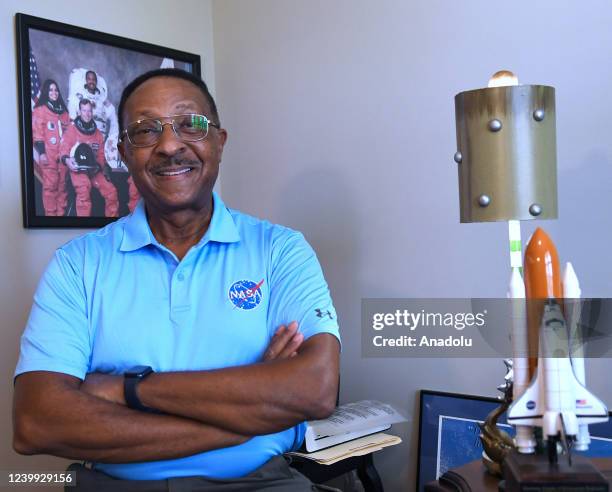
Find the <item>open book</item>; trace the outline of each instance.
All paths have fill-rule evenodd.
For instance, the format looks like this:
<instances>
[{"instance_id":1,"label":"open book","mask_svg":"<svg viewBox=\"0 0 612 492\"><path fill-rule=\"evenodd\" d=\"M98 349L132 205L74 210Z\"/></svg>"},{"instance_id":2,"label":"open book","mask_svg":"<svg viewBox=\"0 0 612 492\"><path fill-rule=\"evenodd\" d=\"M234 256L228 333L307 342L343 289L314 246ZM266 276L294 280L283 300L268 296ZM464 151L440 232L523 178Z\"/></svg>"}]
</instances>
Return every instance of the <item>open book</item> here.
<instances>
[{"instance_id":1,"label":"open book","mask_svg":"<svg viewBox=\"0 0 612 492\"><path fill-rule=\"evenodd\" d=\"M308 452L312 452L385 430L389 429L392 424L408 420L389 404L373 400L365 400L339 406L330 417L326 419L307 422L307 426L303 448Z\"/></svg>"}]
</instances>

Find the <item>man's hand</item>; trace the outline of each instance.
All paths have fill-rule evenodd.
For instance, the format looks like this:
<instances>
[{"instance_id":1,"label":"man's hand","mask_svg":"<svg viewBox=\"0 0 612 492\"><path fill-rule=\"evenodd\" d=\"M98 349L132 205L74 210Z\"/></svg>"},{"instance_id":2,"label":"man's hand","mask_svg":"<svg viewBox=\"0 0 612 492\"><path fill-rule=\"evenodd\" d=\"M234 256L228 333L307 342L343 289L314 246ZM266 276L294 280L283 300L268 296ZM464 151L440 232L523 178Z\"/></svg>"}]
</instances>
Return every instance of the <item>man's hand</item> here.
<instances>
[{"instance_id":1,"label":"man's hand","mask_svg":"<svg viewBox=\"0 0 612 492\"><path fill-rule=\"evenodd\" d=\"M304 339L303 335L298 330L298 326L297 322L293 321L288 326L282 325L277 329L270 343L263 356L263 361L267 362L272 360L289 358L297 355L297 351Z\"/></svg>"},{"instance_id":2,"label":"man's hand","mask_svg":"<svg viewBox=\"0 0 612 492\"><path fill-rule=\"evenodd\" d=\"M127 405L124 396L124 376L98 373L89 373L81 385L80 390L93 396L115 403L122 405Z\"/></svg>"},{"instance_id":3,"label":"man's hand","mask_svg":"<svg viewBox=\"0 0 612 492\"><path fill-rule=\"evenodd\" d=\"M243 435L258 435L279 432L306 420L316 420L328 417L334 409L338 390L339 344L336 337L329 333L319 333L303 341L288 327L280 331L270 344L270 350L259 363L205 371L154 372L138 385L138 395L143 405L171 415L187 418ZM296 356L291 356L296 350L293 344L299 345Z\"/></svg>"},{"instance_id":4,"label":"man's hand","mask_svg":"<svg viewBox=\"0 0 612 492\"><path fill-rule=\"evenodd\" d=\"M70 157L69 157L65 159L65 162L68 167L70 170L75 172L78 171L78 167L74 158Z\"/></svg>"}]
</instances>

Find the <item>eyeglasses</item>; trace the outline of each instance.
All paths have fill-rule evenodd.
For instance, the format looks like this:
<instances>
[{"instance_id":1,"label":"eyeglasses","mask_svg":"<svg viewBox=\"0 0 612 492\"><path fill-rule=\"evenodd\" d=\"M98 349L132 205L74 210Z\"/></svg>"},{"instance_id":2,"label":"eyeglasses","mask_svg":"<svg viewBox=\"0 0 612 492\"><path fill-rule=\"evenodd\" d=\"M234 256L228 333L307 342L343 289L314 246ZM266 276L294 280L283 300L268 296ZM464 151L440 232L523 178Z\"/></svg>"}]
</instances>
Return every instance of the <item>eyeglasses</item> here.
<instances>
[{"instance_id":1,"label":"eyeglasses","mask_svg":"<svg viewBox=\"0 0 612 492\"><path fill-rule=\"evenodd\" d=\"M135 147L145 147L154 145L158 142L162 134L164 125L170 124L177 138L186 142L193 142L205 139L211 126L218 129L220 126L209 121L206 116L199 114L182 114L165 117L160 119L143 119L130 123L122 133L121 139L127 136L129 142ZM170 120L164 122L161 120Z\"/></svg>"}]
</instances>

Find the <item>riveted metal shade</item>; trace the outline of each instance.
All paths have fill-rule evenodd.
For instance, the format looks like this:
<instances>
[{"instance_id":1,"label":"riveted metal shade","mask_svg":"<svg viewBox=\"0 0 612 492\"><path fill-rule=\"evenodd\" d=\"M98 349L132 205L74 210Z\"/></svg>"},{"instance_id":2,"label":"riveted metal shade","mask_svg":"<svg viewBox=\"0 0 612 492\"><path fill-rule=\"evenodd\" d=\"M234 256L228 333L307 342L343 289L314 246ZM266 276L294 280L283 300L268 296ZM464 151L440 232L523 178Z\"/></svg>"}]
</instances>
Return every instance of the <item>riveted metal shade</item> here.
<instances>
[{"instance_id":1,"label":"riveted metal shade","mask_svg":"<svg viewBox=\"0 0 612 492\"><path fill-rule=\"evenodd\" d=\"M493 87L462 92L455 96L457 143L455 158L458 167L460 206L461 223L513 220L548 219L557 217L556 131L555 118L555 91L553 87L536 85L520 85L516 86Z\"/></svg>"}]
</instances>

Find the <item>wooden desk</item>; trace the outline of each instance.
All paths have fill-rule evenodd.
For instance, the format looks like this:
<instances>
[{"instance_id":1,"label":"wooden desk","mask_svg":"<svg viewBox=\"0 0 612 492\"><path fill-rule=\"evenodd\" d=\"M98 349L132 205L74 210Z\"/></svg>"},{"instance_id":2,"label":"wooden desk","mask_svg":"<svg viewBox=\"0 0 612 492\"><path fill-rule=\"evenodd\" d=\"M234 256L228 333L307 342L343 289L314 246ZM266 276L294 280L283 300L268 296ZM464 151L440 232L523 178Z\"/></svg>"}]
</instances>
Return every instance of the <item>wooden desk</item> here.
<instances>
[{"instance_id":1,"label":"wooden desk","mask_svg":"<svg viewBox=\"0 0 612 492\"><path fill-rule=\"evenodd\" d=\"M449 471L442 475L438 481L432 482L425 485L425 492L497 492L499 479L487 473L484 466L480 460L478 460ZM595 466L604 476L612 486L612 458L593 458L591 461Z\"/></svg>"}]
</instances>

